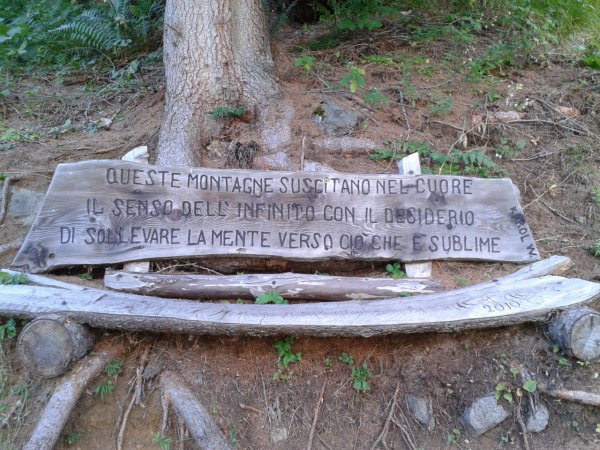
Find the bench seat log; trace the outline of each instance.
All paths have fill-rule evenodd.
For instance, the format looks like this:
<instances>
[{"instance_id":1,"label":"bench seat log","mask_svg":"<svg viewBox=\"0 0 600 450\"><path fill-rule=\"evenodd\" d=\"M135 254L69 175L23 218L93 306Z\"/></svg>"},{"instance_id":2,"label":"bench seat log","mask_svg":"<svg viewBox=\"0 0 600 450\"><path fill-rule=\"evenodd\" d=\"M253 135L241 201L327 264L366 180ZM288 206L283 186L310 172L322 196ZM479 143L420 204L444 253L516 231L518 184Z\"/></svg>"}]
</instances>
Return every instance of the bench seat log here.
<instances>
[{"instance_id":1,"label":"bench seat log","mask_svg":"<svg viewBox=\"0 0 600 450\"><path fill-rule=\"evenodd\" d=\"M412 279L373 278L361 277L341 277L287 273L283 274L252 274L228 276L185 274L147 274L107 270L104 278L105 286L115 290L162 297L197 299L229 299L234 298L253 299L264 293L277 292L285 299L336 300L367 299L397 297L403 293L418 294L432 293L442 290L442 285L439 281Z\"/></svg>"},{"instance_id":2,"label":"bench seat log","mask_svg":"<svg viewBox=\"0 0 600 450\"><path fill-rule=\"evenodd\" d=\"M436 331L445 332L465 329L507 325L532 321L546 321L551 312L576 307L593 300L600 295L600 284L577 279L567 279L554 275L505 283L494 281L444 293L370 301L354 301L281 305L249 305L195 302L119 293L103 290L73 291L57 288L21 285L0 287L0 315L29 319L46 314L62 314L77 322L97 327L127 330L193 334L258 335L274 335L287 334L325 336L369 336L386 334Z\"/></svg>"}]
</instances>

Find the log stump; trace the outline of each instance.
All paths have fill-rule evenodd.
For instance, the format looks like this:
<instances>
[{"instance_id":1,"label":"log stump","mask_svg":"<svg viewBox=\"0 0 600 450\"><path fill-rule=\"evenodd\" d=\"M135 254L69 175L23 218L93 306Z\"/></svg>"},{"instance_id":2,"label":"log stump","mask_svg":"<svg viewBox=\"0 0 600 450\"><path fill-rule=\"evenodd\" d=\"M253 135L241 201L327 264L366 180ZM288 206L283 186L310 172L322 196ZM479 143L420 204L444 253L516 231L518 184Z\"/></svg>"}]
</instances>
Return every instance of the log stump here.
<instances>
[{"instance_id":1,"label":"log stump","mask_svg":"<svg viewBox=\"0 0 600 450\"><path fill-rule=\"evenodd\" d=\"M553 319L548 326L548 332L550 339L562 349L568 355L583 361L591 361L600 357L600 314L595 310L588 308L578 308L563 312Z\"/></svg>"},{"instance_id":2,"label":"log stump","mask_svg":"<svg viewBox=\"0 0 600 450\"><path fill-rule=\"evenodd\" d=\"M24 327L17 340L17 355L25 367L34 375L46 378L51 378L60 375L66 371L72 363L82 358L93 346L95 342L95 335L88 327L74 322L63 316L54 315L37 318Z\"/></svg>"}]
</instances>

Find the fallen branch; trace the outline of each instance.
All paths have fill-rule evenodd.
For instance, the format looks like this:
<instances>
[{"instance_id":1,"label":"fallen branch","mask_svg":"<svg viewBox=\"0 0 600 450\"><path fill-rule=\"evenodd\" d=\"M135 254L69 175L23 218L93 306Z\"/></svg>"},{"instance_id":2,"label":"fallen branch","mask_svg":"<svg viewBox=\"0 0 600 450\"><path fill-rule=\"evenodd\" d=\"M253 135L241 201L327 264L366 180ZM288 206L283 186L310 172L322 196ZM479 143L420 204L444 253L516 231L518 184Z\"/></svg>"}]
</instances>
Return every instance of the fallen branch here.
<instances>
[{"instance_id":1,"label":"fallen branch","mask_svg":"<svg viewBox=\"0 0 600 450\"><path fill-rule=\"evenodd\" d=\"M29 440L22 450L52 450L57 442L62 430L69 418L70 414L76 405L77 401L90 381L102 371L109 360L114 359L121 351L114 347L107 351L81 361L77 366L56 388L52 396L46 405Z\"/></svg>"},{"instance_id":2,"label":"fallen branch","mask_svg":"<svg viewBox=\"0 0 600 450\"><path fill-rule=\"evenodd\" d=\"M323 398L325 389L328 381L325 381L322 386L318 400L315 408L312 425L310 430L308 442L306 446L307 450L312 450L312 446L320 409L323 402Z\"/></svg>"},{"instance_id":3,"label":"fallen branch","mask_svg":"<svg viewBox=\"0 0 600 450\"><path fill-rule=\"evenodd\" d=\"M232 450L222 433L210 417L209 413L200 403L191 390L180 376L174 372L166 371L161 374L160 381L165 396L178 413L183 420L197 446L201 449L214 450Z\"/></svg>"},{"instance_id":4,"label":"fallen branch","mask_svg":"<svg viewBox=\"0 0 600 450\"><path fill-rule=\"evenodd\" d=\"M7 177L4 181L3 185L2 194L0 198L0 225L1 225L5 217L7 209L10 186L12 179L11 177Z\"/></svg>"},{"instance_id":5,"label":"fallen branch","mask_svg":"<svg viewBox=\"0 0 600 450\"><path fill-rule=\"evenodd\" d=\"M389 428L395 413L395 409L397 404L397 396L400 390L399 384L397 386L392 399L389 404L389 411L382 431L375 441L371 447L371 450L375 450L375 449L380 442L383 444L384 448L388 449L386 438Z\"/></svg>"},{"instance_id":6,"label":"fallen branch","mask_svg":"<svg viewBox=\"0 0 600 450\"><path fill-rule=\"evenodd\" d=\"M439 292L442 287L440 282L431 280L325 276L288 273L284 274L256 274L225 276L186 274L169 274L137 273L107 270L105 276L105 286L114 290L172 298L205 299L254 299L264 293L278 292L284 299L339 300L384 298L395 297L402 293L428 293Z\"/></svg>"}]
</instances>

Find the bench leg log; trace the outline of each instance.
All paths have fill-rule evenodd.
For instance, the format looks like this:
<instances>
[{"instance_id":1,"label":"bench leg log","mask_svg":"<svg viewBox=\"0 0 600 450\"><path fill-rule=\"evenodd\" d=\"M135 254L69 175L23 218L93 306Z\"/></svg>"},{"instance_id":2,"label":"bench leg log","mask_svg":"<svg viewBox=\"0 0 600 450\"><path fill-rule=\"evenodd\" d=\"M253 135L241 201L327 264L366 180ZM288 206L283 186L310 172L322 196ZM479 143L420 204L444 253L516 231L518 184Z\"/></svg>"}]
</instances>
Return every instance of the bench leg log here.
<instances>
[{"instance_id":1,"label":"bench leg log","mask_svg":"<svg viewBox=\"0 0 600 450\"><path fill-rule=\"evenodd\" d=\"M588 308L577 308L562 313L556 316L548 325L548 334L553 343L557 344L568 355L583 361L591 361L600 357L600 314L595 310Z\"/></svg>"},{"instance_id":2,"label":"bench leg log","mask_svg":"<svg viewBox=\"0 0 600 450\"><path fill-rule=\"evenodd\" d=\"M209 413L200 403L187 384L177 373L170 371L166 371L161 374L160 381L164 394L167 400L175 409L184 422L198 448L205 450L233 450L228 443L220 430L211 418Z\"/></svg>"},{"instance_id":3,"label":"bench leg log","mask_svg":"<svg viewBox=\"0 0 600 450\"><path fill-rule=\"evenodd\" d=\"M77 361L87 354L94 344L96 339L95 334L86 326L72 321L64 316L56 315L49 315L36 318L23 329L18 338L16 347L18 356L23 365L35 376L50 378L63 374L73 362Z\"/></svg>"},{"instance_id":4,"label":"bench leg log","mask_svg":"<svg viewBox=\"0 0 600 450\"><path fill-rule=\"evenodd\" d=\"M63 429L79 399L89 382L103 370L108 361L115 358L119 353L118 348L82 360L72 372L66 376L62 383L58 385L43 411L29 440L21 450L52 450L58 440Z\"/></svg>"}]
</instances>

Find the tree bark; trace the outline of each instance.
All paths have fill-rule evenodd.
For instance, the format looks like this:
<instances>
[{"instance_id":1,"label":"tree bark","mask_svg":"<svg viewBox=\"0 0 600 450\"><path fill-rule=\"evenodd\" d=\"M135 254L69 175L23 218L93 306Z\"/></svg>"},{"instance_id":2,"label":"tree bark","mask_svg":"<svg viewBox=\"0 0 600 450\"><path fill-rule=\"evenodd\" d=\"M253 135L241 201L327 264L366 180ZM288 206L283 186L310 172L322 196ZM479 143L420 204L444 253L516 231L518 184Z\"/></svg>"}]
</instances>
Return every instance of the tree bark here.
<instances>
[{"instance_id":1,"label":"tree bark","mask_svg":"<svg viewBox=\"0 0 600 450\"><path fill-rule=\"evenodd\" d=\"M37 318L25 327L19 335L17 342L17 354L24 366L34 375L46 378L55 377L65 372L71 364L85 356L95 343L95 336L89 328L74 322L63 316L51 315Z\"/></svg>"},{"instance_id":2,"label":"tree bark","mask_svg":"<svg viewBox=\"0 0 600 450\"><path fill-rule=\"evenodd\" d=\"M232 450L232 448L227 442L221 431L213 421L205 407L200 403L190 388L185 382L177 373L170 371L166 371L161 374L160 381L164 393L169 402L175 409L180 417L184 420L185 424L198 448L202 450Z\"/></svg>"},{"instance_id":3,"label":"tree bark","mask_svg":"<svg viewBox=\"0 0 600 450\"><path fill-rule=\"evenodd\" d=\"M252 111L278 93L278 88L273 72L273 65L265 17L260 0L168 0L166 5L164 35L164 57L166 81L166 94L165 113L160 133L157 164L186 167L201 165L201 148L208 144L210 138L218 134L223 124L209 115L210 111L218 106L233 107L244 106Z\"/></svg>"},{"instance_id":4,"label":"tree bark","mask_svg":"<svg viewBox=\"0 0 600 450\"><path fill-rule=\"evenodd\" d=\"M579 309L570 310L560 314L551 321L548 327L548 333L552 341L558 345L567 354L583 361L591 361L600 357L600 314L595 310L588 308L577 308Z\"/></svg>"}]
</instances>

